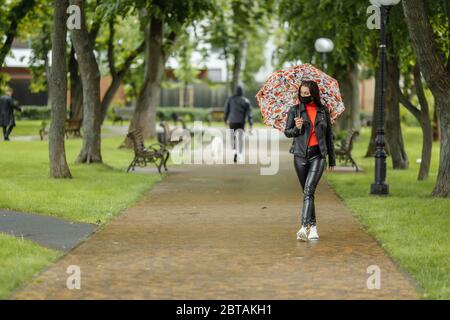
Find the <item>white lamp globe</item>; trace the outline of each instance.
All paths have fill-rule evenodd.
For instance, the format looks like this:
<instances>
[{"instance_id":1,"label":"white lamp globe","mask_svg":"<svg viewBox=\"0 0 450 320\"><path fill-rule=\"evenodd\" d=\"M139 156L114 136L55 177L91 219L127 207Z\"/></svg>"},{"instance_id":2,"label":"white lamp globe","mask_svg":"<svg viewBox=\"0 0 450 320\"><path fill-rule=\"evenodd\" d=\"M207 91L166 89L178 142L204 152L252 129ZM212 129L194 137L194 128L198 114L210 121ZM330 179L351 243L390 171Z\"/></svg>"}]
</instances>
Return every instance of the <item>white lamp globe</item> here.
<instances>
[{"instance_id":1,"label":"white lamp globe","mask_svg":"<svg viewBox=\"0 0 450 320\"><path fill-rule=\"evenodd\" d=\"M401 0L370 0L370 2L371 4L379 7L382 6L393 6L397 5L400 1Z\"/></svg>"},{"instance_id":2,"label":"white lamp globe","mask_svg":"<svg viewBox=\"0 0 450 320\"><path fill-rule=\"evenodd\" d=\"M327 38L320 38L315 41L315 47L316 51L322 53L326 53L331 52L334 48L334 44L332 40Z\"/></svg>"}]
</instances>

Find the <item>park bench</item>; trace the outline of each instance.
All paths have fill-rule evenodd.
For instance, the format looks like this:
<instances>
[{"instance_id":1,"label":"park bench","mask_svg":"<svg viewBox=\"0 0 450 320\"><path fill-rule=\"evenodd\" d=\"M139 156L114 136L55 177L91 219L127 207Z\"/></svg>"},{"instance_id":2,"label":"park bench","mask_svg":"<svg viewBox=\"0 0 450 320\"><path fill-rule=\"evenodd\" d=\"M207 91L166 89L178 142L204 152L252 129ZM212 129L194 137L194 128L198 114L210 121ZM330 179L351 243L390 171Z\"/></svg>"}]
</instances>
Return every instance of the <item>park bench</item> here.
<instances>
[{"instance_id":1,"label":"park bench","mask_svg":"<svg viewBox=\"0 0 450 320\"><path fill-rule=\"evenodd\" d=\"M209 126L212 121L220 122L223 122L224 120L224 112L223 108L213 108L209 111L207 119Z\"/></svg>"},{"instance_id":2,"label":"park bench","mask_svg":"<svg viewBox=\"0 0 450 320\"><path fill-rule=\"evenodd\" d=\"M179 139L175 141L171 141L171 139L170 139L172 135L175 131L180 129L179 127L171 128L170 127L168 123L164 121L160 121L160 124L159 124L162 129L157 134L157 136L158 142L167 148L172 147L181 142L182 142L182 137L179 137ZM182 124L182 129L186 129L186 128L183 121Z\"/></svg>"},{"instance_id":3,"label":"park bench","mask_svg":"<svg viewBox=\"0 0 450 320\"><path fill-rule=\"evenodd\" d=\"M82 119L66 119L65 122L65 134L66 138L69 138L69 135L71 135L75 137L81 137L81 131Z\"/></svg>"},{"instance_id":4,"label":"park bench","mask_svg":"<svg viewBox=\"0 0 450 320\"><path fill-rule=\"evenodd\" d=\"M81 137L81 131L80 133L82 123L82 119L66 119L65 122L65 128L64 130L66 138L69 138L69 135L73 135L75 137ZM42 142L47 135L48 137L49 131L48 126L46 121L43 121L39 130L39 135Z\"/></svg>"},{"instance_id":5,"label":"park bench","mask_svg":"<svg viewBox=\"0 0 450 320\"><path fill-rule=\"evenodd\" d=\"M345 165L349 160L351 163L353 168L354 166L357 172L358 171L360 170L356 162L355 161L352 156L352 151L355 138L359 135L359 131L351 129L349 132L346 139L341 140L341 144L337 144L337 148L335 148L335 152L337 160L342 161L344 161Z\"/></svg>"},{"instance_id":6,"label":"park bench","mask_svg":"<svg viewBox=\"0 0 450 320\"><path fill-rule=\"evenodd\" d=\"M170 154L163 144L157 143L153 144L145 148L144 139L141 130L131 130L127 135L131 140L133 144L134 153L134 157L127 170L128 173L130 170L134 171L136 166L143 167L147 166L148 163L154 163L157 168L159 173L161 173L161 168L163 165L166 172L168 170L166 164Z\"/></svg>"},{"instance_id":7,"label":"park bench","mask_svg":"<svg viewBox=\"0 0 450 320\"><path fill-rule=\"evenodd\" d=\"M41 126L39 130L39 134L41 141L44 140L45 136L48 136L49 132L47 127L47 123L46 121L42 121Z\"/></svg>"},{"instance_id":8,"label":"park bench","mask_svg":"<svg viewBox=\"0 0 450 320\"><path fill-rule=\"evenodd\" d=\"M128 108L113 108L113 114L112 121L113 125L118 122L120 122L121 127L123 125L123 121L127 120L131 120L133 116L134 110L134 108L126 107Z\"/></svg>"}]
</instances>

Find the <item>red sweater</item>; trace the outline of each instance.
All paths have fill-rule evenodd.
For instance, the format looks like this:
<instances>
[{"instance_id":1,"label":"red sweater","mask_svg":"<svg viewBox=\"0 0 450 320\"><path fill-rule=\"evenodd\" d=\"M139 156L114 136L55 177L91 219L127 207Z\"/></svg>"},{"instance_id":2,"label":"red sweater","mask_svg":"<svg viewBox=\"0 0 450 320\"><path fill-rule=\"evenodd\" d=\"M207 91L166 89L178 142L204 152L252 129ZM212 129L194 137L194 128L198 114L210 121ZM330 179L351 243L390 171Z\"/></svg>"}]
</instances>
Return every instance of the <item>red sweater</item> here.
<instances>
[{"instance_id":1,"label":"red sweater","mask_svg":"<svg viewBox=\"0 0 450 320\"><path fill-rule=\"evenodd\" d=\"M312 103L306 104L306 110L309 117L311 121L312 129L309 139L308 144L308 146L311 146L318 145L318 142L316 134L314 125L316 116L316 110L317 112L316 106L314 102L310 102Z\"/></svg>"}]
</instances>

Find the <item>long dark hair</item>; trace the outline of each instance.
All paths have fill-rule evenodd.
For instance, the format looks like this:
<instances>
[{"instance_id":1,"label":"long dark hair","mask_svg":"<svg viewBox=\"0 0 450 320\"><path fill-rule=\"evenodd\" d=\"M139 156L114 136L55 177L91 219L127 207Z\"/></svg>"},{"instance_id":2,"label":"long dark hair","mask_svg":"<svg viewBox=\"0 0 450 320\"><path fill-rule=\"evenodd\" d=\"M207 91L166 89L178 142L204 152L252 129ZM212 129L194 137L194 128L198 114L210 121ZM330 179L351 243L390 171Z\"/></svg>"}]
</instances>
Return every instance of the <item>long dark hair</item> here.
<instances>
[{"instance_id":1,"label":"long dark hair","mask_svg":"<svg viewBox=\"0 0 450 320\"><path fill-rule=\"evenodd\" d=\"M310 92L314 102L318 107L319 108L323 108L320 97L320 91L318 86L316 82L314 81L303 81L300 86L298 92L298 97L301 104L301 88L304 86L309 88Z\"/></svg>"}]
</instances>

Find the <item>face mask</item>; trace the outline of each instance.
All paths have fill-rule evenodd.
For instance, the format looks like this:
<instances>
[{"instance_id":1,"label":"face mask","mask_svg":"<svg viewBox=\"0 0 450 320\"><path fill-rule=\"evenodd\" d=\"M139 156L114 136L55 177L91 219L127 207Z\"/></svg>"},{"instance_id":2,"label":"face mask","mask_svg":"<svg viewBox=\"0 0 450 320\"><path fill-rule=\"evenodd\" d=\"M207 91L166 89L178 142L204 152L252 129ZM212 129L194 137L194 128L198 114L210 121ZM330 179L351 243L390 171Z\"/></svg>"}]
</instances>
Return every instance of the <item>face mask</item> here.
<instances>
[{"instance_id":1,"label":"face mask","mask_svg":"<svg viewBox=\"0 0 450 320\"><path fill-rule=\"evenodd\" d=\"M308 96L304 97L302 95L300 98L303 103L307 104L312 102L312 96Z\"/></svg>"}]
</instances>

